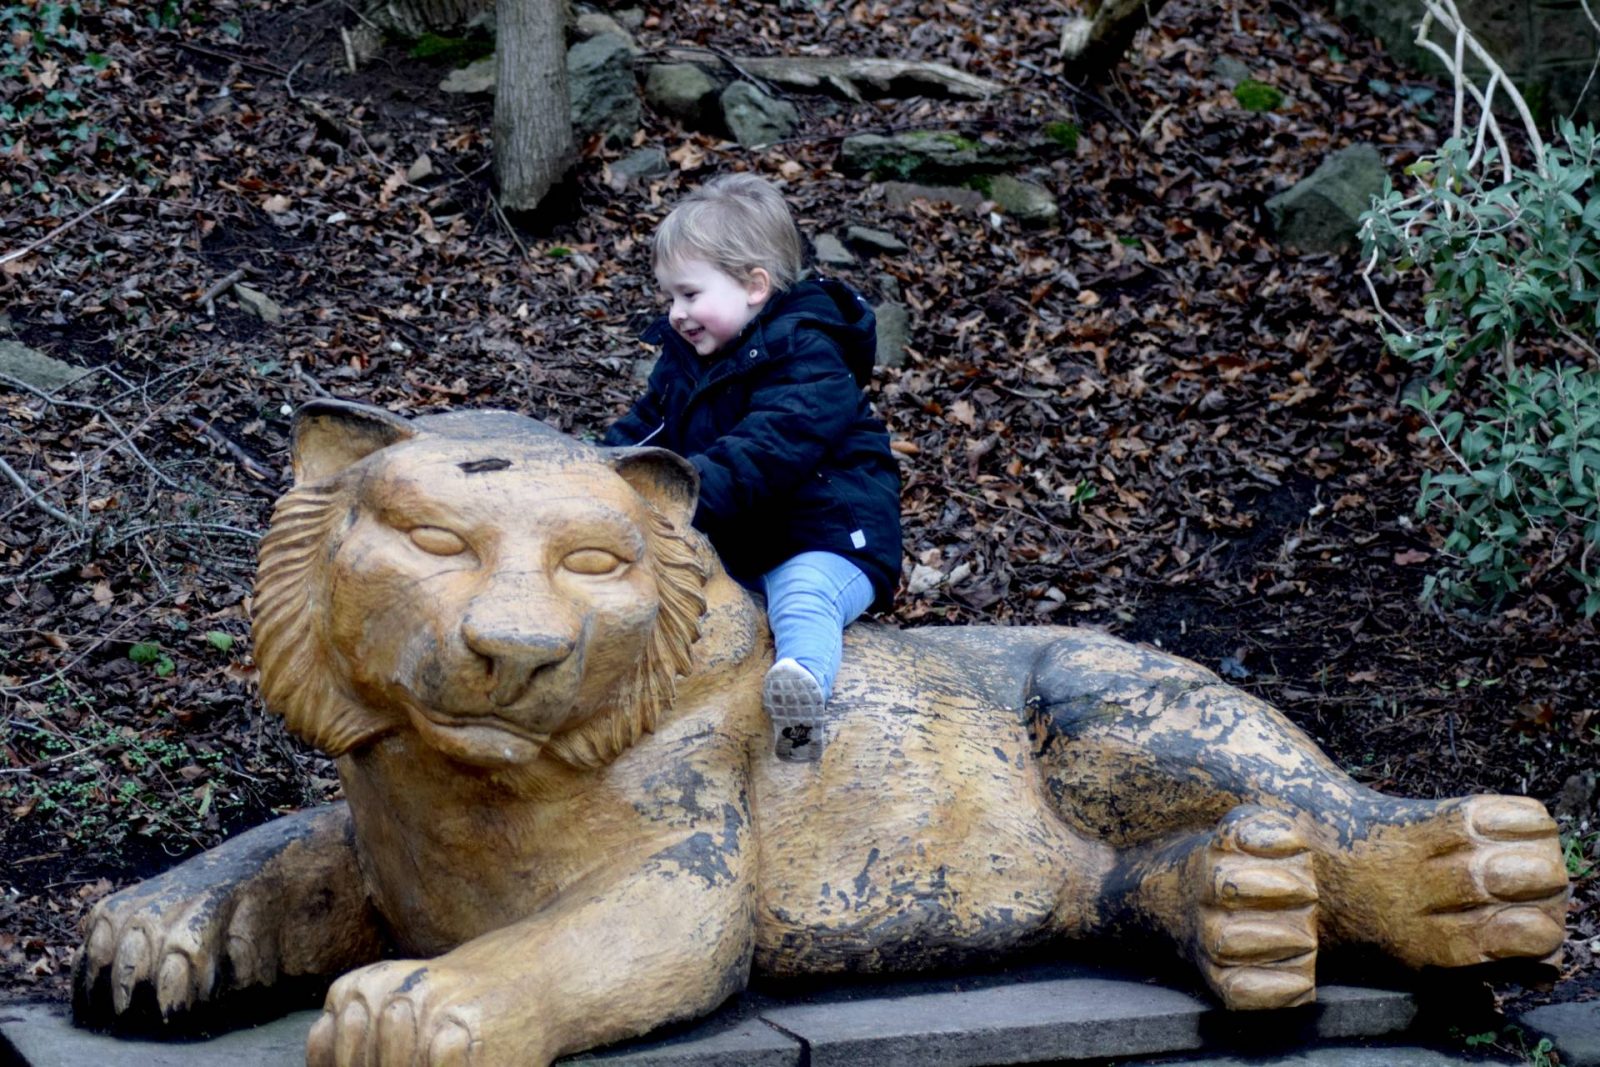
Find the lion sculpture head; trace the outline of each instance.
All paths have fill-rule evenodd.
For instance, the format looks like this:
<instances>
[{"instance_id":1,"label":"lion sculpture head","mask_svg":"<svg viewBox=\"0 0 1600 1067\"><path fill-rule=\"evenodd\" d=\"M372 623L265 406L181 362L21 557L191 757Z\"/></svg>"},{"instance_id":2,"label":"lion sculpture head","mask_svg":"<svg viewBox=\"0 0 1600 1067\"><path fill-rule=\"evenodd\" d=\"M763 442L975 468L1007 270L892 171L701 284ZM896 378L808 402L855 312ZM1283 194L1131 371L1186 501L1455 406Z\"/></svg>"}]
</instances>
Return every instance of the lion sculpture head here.
<instances>
[{"instance_id":1,"label":"lion sculpture head","mask_svg":"<svg viewBox=\"0 0 1600 1067\"><path fill-rule=\"evenodd\" d=\"M698 484L692 465L663 449L595 449L512 412L476 412L406 419L359 405L324 400L307 406L297 416L293 446L294 486L279 500L261 549L252 625L264 699L297 735L336 757L407 728L449 758L493 770L525 767L543 754L575 767L601 766L650 730L673 701L677 676L688 672L715 557L690 526Z\"/></svg>"}]
</instances>

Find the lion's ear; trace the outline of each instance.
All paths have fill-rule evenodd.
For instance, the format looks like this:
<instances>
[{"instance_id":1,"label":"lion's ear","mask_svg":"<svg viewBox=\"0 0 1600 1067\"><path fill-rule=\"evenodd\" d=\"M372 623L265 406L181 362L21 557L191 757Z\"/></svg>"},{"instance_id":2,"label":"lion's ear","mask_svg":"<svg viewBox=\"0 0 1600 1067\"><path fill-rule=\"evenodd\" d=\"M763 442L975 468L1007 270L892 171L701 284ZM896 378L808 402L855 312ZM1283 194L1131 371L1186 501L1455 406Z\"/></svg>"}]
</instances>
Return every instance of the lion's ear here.
<instances>
[{"instance_id":1,"label":"lion's ear","mask_svg":"<svg viewBox=\"0 0 1600 1067\"><path fill-rule=\"evenodd\" d=\"M405 418L375 407L336 400L316 400L298 408L294 421L292 455L295 484L317 481L337 473L378 450L416 436L416 431Z\"/></svg>"},{"instance_id":2,"label":"lion's ear","mask_svg":"<svg viewBox=\"0 0 1600 1067\"><path fill-rule=\"evenodd\" d=\"M687 530L693 519L699 492L699 478L697 470L688 460L666 449L629 447L610 451L608 457L615 471L650 503L659 510L680 530Z\"/></svg>"}]
</instances>

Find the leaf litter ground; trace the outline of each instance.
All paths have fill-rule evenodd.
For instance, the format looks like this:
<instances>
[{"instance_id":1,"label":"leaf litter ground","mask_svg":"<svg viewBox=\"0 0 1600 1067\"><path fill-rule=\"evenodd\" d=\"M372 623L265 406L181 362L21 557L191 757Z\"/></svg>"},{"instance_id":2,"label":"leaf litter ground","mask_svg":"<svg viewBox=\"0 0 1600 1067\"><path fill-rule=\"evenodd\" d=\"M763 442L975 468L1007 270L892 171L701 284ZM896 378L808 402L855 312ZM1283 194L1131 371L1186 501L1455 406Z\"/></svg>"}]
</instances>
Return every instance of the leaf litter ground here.
<instances>
[{"instance_id":1,"label":"leaf litter ground","mask_svg":"<svg viewBox=\"0 0 1600 1067\"><path fill-rule=\"evenodd\" d=\"M1441 87L1405 73L1317 8L1253 0L1226 9L1175 1L1097 99L1061 80L1054 47L1068 8L919 3L686 3L648 12L639 42L747 54L784 50L938 60L1002 82L1008 91L991 102L794 100L805 118L794 140L752 151L647 114L638 143L667 149L672 174L615 189L608 169L631 147L586 146L565 223L513 232L490 196L489 103L432 89L446 72L390 47L357 74L347 72L338 29L356 22L347 5L263 3L156 9L94 0L30 62L0 67L0 94L29 107L0 159L0 255L36 241L126 184L129 192L25 256L0 265L0 334L96 373L53 395L0 378L0 455L29 488L0 490L0 807L0 997L63 997L79 920L93 900L269 817L338 795L334 768L287 737L256 703L247 621L254 543L287 476L286 438L294 405L328 394L415 413L449 407L510 406L576 433L594 433L623 410L637 387L638 329L655 310L648 233L680 193L722 169L749 168L782 182L809 239L861 224L892 232L911 249L834 270L874 298L900 299L913 320L905 367L879 369L874 389L903 463L908 578L892 622L1088 623L1192 657L1288 712L1361 782L1425 798L1490 790L1533 794L1564 811L1576 883L1564 973L1552 990L1497 985L1501 996L1587 997L1600 988L1593 778L1600 745L1594 628L1573 622L1568 589L1522 597L1493 619L1437 614L1416 602L1441 538L1412 511L1420 471L1435 463L1402 401L1412 374L1385 357L1351 257L1294 254L1270 240L1263 205L1345 143L1372 141L1394 171L1437 143ZM1065 120L1082 129L1077 153L1030 172L1060 197L1062 224L1031 231L995 212L892 200L883 185L834 170L839 141L850 132L945 128L1004 143ZM1287 95L1274 112L1245 111L1220 75L1224 58ZM274 323L247 312L227 279L264 293L282 313Z\"/></svg>"}]
</instances>

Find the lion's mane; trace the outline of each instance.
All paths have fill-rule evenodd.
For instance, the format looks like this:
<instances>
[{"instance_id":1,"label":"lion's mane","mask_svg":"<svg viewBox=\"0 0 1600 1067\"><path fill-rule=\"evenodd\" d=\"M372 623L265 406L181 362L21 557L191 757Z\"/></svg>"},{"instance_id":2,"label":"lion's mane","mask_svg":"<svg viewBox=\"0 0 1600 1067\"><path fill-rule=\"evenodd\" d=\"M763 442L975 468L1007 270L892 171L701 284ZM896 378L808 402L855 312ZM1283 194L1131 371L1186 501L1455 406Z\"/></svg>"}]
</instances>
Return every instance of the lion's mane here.
<instances>
[{"instance_id":1,"label":"lion's mane","mask_svg":"<svg viewBox=\"0 0 1600 1067\"><path fill-rule=\"evenodd\" d=\"M394 715L365 705L338 675L321 620L327 610L325 565L340 527L351 516L349 479L338 478L293 488L279 500L261 546L254 600L254 643L264 702L296 735L332 756L340 756L403 726ZM632 676L620 685L611 708L550 739L545 750L560 761L579 768L595 768L614 759L656 725L675 700L677 678L689 672L705 604L704 588L710 573L703 539L683 533L648 502L647 560L657 578L658 614Z\"/></svg>"}]
</instances>

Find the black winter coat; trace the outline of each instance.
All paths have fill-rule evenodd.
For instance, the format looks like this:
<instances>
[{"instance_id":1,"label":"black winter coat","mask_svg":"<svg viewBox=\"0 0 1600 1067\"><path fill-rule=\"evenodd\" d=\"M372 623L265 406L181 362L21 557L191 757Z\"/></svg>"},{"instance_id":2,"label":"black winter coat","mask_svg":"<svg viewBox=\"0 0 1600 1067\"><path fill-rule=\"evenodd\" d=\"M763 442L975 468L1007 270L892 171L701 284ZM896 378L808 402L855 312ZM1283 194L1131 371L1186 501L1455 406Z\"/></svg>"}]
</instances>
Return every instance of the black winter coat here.
<instances>
[{"instance_id":1,"label":"black winter coat","mask_svg":"<svg viewBox=\"0 0 1600 1067\"><path fill-rule=\"evenodd\" d=\"M872 415L864 390L875 358L875 316L862 297L838 281L808 279L775 296L734 342L703 359L660 317L641 337L663 348L643 396L605 435L603 444L661 446L687 457L699 470L701 485L694 525L708 536L731 575L750 586L776 565L804 551L830 551L853 561L873 582L875 610L888 608L900 575L899 473L883 423Z\"/></svg>"}]
</instances>

